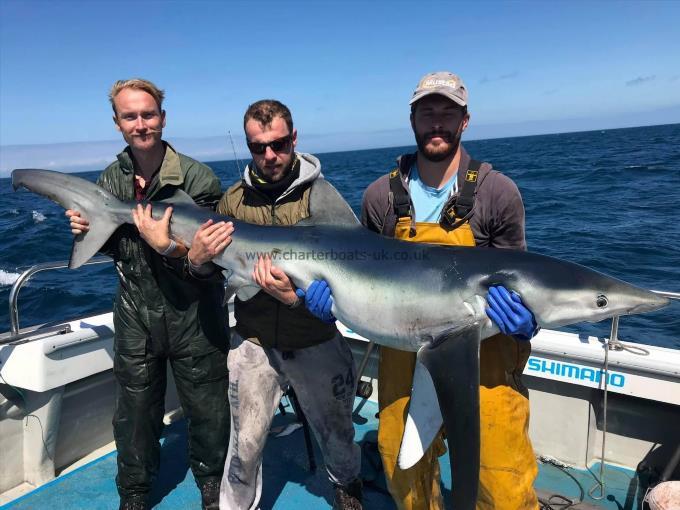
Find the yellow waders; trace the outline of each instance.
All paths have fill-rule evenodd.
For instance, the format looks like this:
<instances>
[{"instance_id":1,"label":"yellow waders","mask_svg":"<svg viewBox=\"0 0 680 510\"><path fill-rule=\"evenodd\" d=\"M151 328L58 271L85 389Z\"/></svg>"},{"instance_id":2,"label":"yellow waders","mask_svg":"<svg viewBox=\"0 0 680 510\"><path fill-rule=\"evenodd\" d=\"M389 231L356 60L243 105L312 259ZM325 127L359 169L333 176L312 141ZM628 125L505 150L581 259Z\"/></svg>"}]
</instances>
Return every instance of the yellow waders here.
<instances>
[{"instance_id":1,"label":"yellow waders","mask_svg":"<svg viewBox=\"0 0 680 510\"><path fill-rule=\"evenodd\" d=\"M519 342L511 337L499 334L482 342L480 356L480 474L477 510L526 510L539 508L533 486L538 469L528 434L529 404L526 391L519 379L530 353L529 342ZM408 470L401 470L397 463L412 386L412 378L416 357L415 353L381 347L379 371L379 423L378 442L389 491L400 510L438 510L444 508L440 487L440 472L438 459L446 450L442 435L438 436L419 462ZM450 232L433 223L415 223L415 235L411 236L411 217L402 217L397 223L394 237L408 241L447 245L474 246L475 240L468 221Z\"/></svg>"}]
</instances>

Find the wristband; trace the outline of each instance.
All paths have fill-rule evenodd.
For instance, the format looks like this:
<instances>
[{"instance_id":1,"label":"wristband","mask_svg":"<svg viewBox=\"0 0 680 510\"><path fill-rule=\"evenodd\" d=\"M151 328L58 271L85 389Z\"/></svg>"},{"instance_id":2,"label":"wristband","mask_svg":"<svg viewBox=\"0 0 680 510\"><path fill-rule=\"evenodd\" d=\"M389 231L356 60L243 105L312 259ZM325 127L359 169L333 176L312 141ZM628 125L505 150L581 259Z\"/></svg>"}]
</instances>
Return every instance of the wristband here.
<instances>
[{"instance_id":1,"label":"wristband","mask_svg":"<svg viewBox=\"0 0 680 510\"><path fill-rule=\"evenodd\" d=\"M205 264L199 265L194 264L191 260L187 252L186 259L186 266L188 271L190 275L200 278L204 278L212 275L215 271L215 265L206 263Z\"/></svg>"},{"instance_id":2,"label":"wristband","mask_svg":"<svg viewBox=\"0 0 680 510\"><path fill-rule=\"evenodd\" d=\"M186 258L190 268L196 270L200 269L203 266L201 265L197 265L192 262L190 258L188 253L187 252Z\"/></svg>"},{"instance_id":3,"label":"wristband","mask_svg":"<svg viewBox=\"0 0 680 510\"><path fill-rule=\"evenodd\" d=\"M170 243L166 249L159 253L163 256L166 257L173 253L175 251L177 247L177 243L172 239L170 239Z\"/></svg>"},{"instance_id":4,"label":"wristband","mask_svg":"<svg viewBox=\"0 0 680 510\"><path fill-rule=\"evenodd\" d=\"M289 309L294 309L300 306L304 301L301 297L296 295L296 300L292 303L288 305L287 305Z\"/></svg>"}]
</instances>

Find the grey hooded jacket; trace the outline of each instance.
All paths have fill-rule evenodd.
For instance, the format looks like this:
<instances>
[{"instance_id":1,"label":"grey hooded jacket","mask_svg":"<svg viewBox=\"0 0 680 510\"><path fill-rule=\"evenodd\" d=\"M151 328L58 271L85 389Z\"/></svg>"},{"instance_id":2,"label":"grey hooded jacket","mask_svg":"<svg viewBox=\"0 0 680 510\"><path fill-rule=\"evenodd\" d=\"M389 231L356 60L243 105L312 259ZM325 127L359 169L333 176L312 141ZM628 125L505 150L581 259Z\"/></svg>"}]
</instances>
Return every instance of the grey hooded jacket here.
<instances>
[{"instance_id":1,"label":"grey hooded jacket","mask_svg":"<svg viewBox=\"0 0 680 510\"><path fill-rule=\"evenodd\" d=\"M299 175L274 201L253 182L255 173L250 165L246 167L243 179L231 186L223 196L217 208L218 213L255 224L268 225L293 225L311 216L310 203L312 187L333 187L322 177L320 161L312 154L297 153L291 171L299 164ZM334 324L324 323L309 312L305 306L290 307L282 303L265 292L261 291L245 302L235 298L234 304L237 332L243 337L267 347L272 347L284 351L288 351L316 345L329 340L335 336L337 329Z\"/></svg>"}]
</instances>

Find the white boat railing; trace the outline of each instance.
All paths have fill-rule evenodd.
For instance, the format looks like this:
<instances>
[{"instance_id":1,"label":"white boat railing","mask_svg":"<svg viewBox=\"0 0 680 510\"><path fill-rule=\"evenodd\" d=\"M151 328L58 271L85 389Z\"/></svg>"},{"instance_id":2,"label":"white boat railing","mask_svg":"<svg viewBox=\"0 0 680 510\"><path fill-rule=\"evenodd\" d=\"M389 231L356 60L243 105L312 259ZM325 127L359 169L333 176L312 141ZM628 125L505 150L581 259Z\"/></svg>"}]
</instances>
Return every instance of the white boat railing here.
<instances>
[{"instance_id":1,"label":"white boat railing","mask_svg":"<svg viewBox=\"0 0 680 510\"><path fill-rule=\"evenodd\" d=\"M655 290L651 290L651 293L652 292L667 298L676 300L680 300L680 293L664 291Z\"/></svg>"},{"instance_id":2,"label":"white boat railing","mask_svg":"<svg viewBox=\"0 0 680 510\"><path fill-rule=\"evenodd\" d=\"M10 291L9 298L10 332L9 338L0 343L6 343L9 341L14 340L19 336L20 328L18 308L18 300L19 292L25 283L36 273L47 270L67 268L70 261L60 261L58 262L48 262L35 265L23 271L13 285ZM100 264L113 261L109 256L98 256L87 261L84 265Z\"/></svg>"}]
</instances>

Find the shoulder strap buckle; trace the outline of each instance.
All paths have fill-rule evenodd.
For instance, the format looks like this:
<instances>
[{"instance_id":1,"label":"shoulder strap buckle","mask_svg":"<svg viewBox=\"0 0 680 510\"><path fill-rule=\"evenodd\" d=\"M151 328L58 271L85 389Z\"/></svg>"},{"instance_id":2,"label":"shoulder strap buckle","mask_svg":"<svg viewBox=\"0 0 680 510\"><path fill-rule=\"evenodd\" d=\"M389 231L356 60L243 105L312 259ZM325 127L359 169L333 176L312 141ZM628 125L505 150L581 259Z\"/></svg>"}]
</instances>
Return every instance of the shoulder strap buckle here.
<instances>
[{"instance_id":1,"label":"shoulder strap buckle","mask_svg":"<svg viewBox=\"0 0 680 510\"><path fill-rule=\"evenodd\" d=\"M402 180L401 175L404 170L408 171L412 162L412 155L404 155L400 161L400 166L392 170L389 174L389 178L390 190L393 197L393 205L397 218L411 217L411 203L408 193L405 189Z\"/></svg>"},{"instance_id":2,"label":"shoulder strap buckle","mask_svg":"<svg viewBox=\"0 0 680 510\"><path fill-rule=\"evenodd\" d=\"M467 221L472 217L475 199L477 182L482 162L475 160L470 160L460 192L452 196L444 206L441 214L439 223L445 230L453 230L457 228Z\"/></svg>"}]
</instances>

